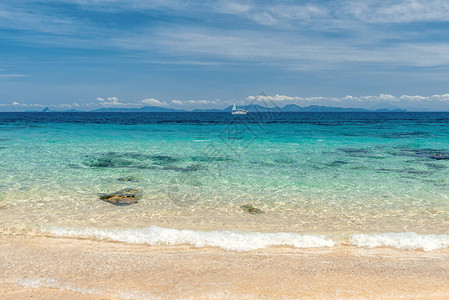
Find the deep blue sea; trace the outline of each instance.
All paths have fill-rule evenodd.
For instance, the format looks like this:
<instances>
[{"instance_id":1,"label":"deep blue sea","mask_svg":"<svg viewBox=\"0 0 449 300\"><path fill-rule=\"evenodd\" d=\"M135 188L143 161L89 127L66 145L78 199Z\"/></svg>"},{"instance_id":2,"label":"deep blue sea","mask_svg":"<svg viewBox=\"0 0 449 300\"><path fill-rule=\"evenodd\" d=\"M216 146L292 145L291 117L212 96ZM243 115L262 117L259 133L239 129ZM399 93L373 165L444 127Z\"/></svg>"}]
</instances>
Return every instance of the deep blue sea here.
<instances>
[{"instance_id":1,"label":"deep blue sea","mask_svg":"<svg viewBox=\"0 0 449 300\"><path fill-rule=\"evenodd\" d=\"M216 246L233 250L250 250L275 245L288 245L298 247L324 247L345 243L365 247L390 246L399 248L433 250L447 247L449 243L449 169L449 113L287 113L276 111L238 116L223 113L0 113L0 234L38 234L93 237L133 243L170 244L188 243L198 246ZM137 204L117 206L100 200L100 195L122 190L126 188L138 189L142 195Z\"/></svg>"}]
</instances>

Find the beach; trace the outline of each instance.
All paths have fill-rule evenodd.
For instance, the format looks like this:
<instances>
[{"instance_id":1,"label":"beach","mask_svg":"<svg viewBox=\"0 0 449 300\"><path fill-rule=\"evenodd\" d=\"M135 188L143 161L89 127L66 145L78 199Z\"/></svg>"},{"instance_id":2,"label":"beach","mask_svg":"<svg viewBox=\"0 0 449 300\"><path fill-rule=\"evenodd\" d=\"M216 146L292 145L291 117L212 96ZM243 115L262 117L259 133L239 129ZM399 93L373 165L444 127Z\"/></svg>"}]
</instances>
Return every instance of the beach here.
<instances>
[{"instance_id":1,"label":"beach","mask_svg":"<svg viewBox=\"0 0 449 300\"><path fill-rule=\"evenodd\" d=\"M56 299L60 298L73 299L253 299L281 298L286 299L304 298L321 299L382 299L401 298L444 299L449 297L449 252L444 250L433 252L395 250L388 248L364 249L343 245L330 249L297 249L290 247L272 247L261 250L246 252L226 251L211 247L197 248L188 245L162 246L133 245L87 239L74 239L39 236L2 236L0 238L0 272L2 276L0 295L1 299L20 299L35 298Z\"/></svg>"},{"instance_id":2,"label":"beach","mask_svg":"<svg viewBox=\"0 0 449 300\"><path fill-rule=\"evenodd\" d=\"M213 113L55 113L44 115L37 113L1 113L0 118L0 170L2 177L0 184L0 297L10 299L33 298L44 299L155 299L320 298L445 298L449 296L449 206L447 201L449 192L449 134L445 128L449 118L448 113L296 113L273 115L264 114L237 119L229 114Z\"/></svg>"}]
</instances>

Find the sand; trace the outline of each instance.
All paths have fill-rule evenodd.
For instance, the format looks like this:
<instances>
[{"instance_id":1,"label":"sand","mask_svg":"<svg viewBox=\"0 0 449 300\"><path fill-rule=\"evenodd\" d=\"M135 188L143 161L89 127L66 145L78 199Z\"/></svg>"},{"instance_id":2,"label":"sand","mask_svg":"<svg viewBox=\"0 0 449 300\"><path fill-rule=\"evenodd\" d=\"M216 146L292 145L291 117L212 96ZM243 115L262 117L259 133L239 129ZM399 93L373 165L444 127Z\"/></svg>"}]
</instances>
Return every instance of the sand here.
<instances>
[{"instance_id":1,"label":"sand","mask_svg":"<svg viewBox=\"0 0 449 300\"><path fill-rule=\"evenodd\" d=\"M286 299L301 298L335 298L339 299L354 298L386 299L399 298L449 299L449 250L428 252L396 250L388 248L364 249L342 245L329 249L297 249L286 247L276 247L250 252L240 252L226 251L214 248L195 248L187 245L179 246L158 246L136 245L96 240L35 236L0 235L0 299L7 299L167 299L192 298L199 299L208 298L225 299L248 298L282 298Z\"/></svg>"}]
</instances>

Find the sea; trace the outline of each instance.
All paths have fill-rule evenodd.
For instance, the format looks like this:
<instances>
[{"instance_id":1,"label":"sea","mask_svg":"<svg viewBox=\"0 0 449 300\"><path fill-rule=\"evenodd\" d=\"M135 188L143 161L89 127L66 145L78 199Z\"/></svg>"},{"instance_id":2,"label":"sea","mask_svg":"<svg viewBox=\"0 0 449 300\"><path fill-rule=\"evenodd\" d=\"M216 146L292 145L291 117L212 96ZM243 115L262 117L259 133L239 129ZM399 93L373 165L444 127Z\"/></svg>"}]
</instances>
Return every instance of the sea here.
<instances>
[{"instance_id":1,"label":"sea","mask_svg":"<svg viewBox=\"0 0 449 300\"><path fill-rule=\"evenodd\" d=\"M386 247L417 251L433 251L449 247L449 112L330 112L292 113L274 109L269 112L234 116L229 113L178 112L174 113L96 113L92 112L0 113L0 234L85 238L134 244L167 245L187 244L196 247L215 247L232 251L248 251L270 247L325 248L344 246L371 248ZM101 199L105 194L117 193L126 189L137 190L140 196L137 202L127 205L115 205Z\"/></svg>"}]
</instances>

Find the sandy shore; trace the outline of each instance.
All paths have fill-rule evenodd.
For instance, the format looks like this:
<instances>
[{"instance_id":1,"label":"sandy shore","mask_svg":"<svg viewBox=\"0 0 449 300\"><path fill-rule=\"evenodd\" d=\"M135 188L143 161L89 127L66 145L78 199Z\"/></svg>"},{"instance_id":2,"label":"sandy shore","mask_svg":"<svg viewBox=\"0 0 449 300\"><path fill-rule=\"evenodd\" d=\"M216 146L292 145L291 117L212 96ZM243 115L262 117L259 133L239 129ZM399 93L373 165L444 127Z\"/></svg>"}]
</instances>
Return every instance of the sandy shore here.
<instances>
[{"instance_id":1,"label":"sandy shore","mask_svg":"<svg viewBox=\"0 0 449 300\"><path fill-rule=\"evenodd\" d=\"M219 298L357 298L407 298L414 297L447 299L449 295L449 251L424 252L387 249L363 249L347 246L340 246L330 249L297 249L282 247L249 252L235 252L209 248L195 248L188 246L150 246L77 239L2 235L0 239L0 299L22 299L26 298L43 299L90 299Z\"/></svg>"}]
</instances>

